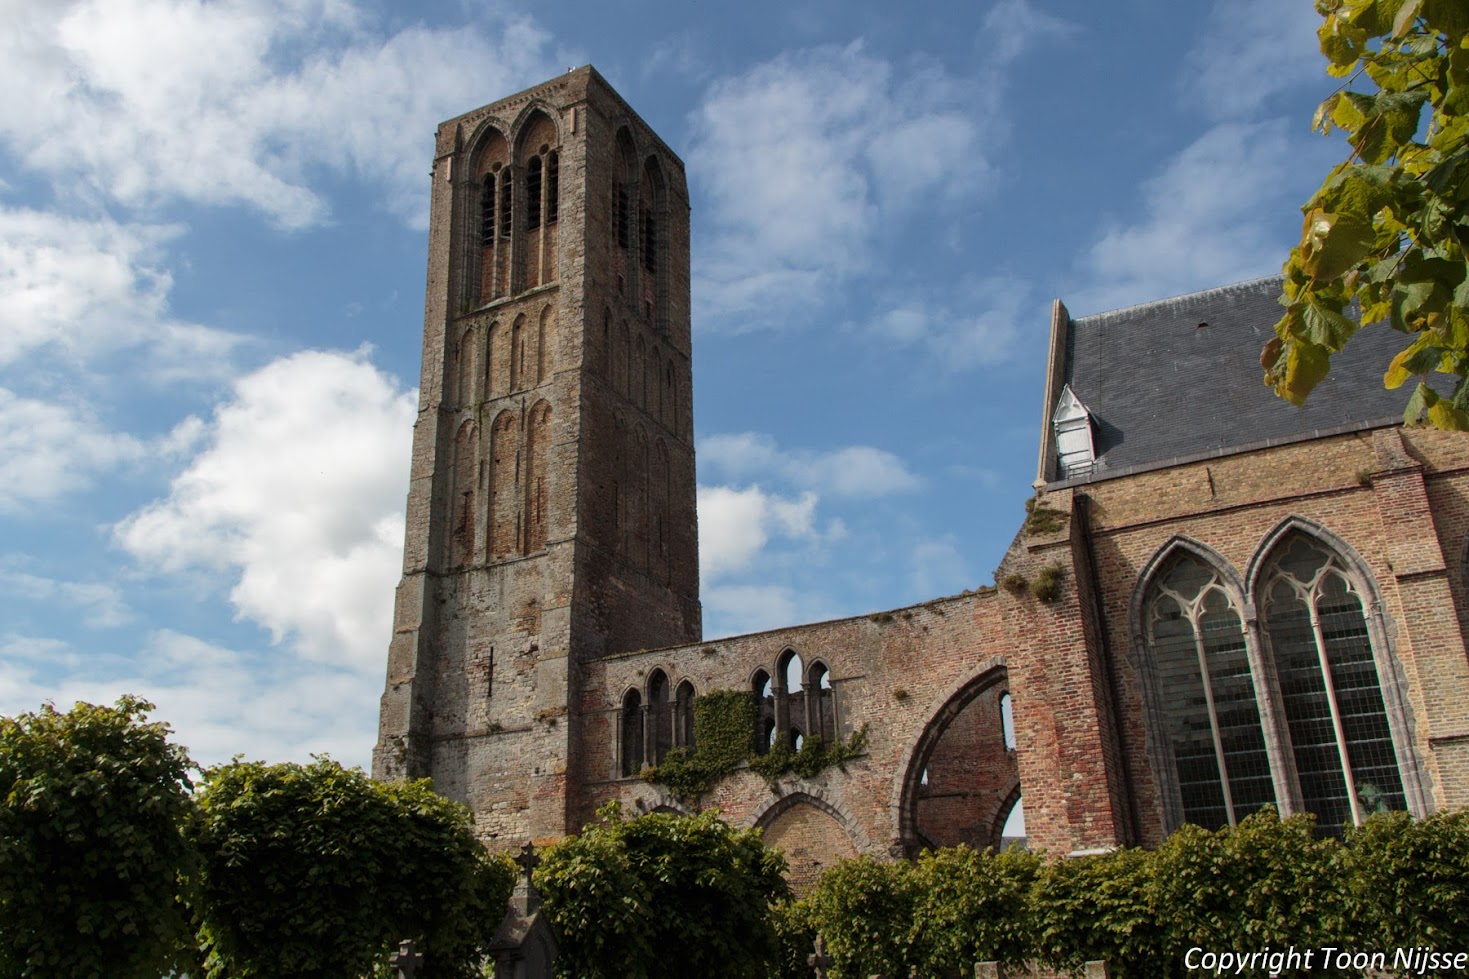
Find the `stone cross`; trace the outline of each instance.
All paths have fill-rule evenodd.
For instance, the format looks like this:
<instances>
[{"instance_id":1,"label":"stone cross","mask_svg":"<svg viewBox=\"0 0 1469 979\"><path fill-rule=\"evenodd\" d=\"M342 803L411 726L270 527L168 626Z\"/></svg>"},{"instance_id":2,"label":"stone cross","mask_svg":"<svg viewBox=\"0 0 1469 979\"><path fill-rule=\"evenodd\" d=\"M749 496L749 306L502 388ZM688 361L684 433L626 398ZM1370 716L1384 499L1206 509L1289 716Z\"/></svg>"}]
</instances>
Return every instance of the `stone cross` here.
<instances>
[{"instance_id":1,"label":"stone cross","mask_svg":"<svg viewBox=\"0 0 1469 979\"><path fill-rule=\"evenodd\" d=\"M521 850L515 861L521 868L528 886L531 882L532 873L540 863L540 858L536 855L534 842L527 842Z\"/></svg>"},{"instance_id":2,"label":"stone cross","mask_svg":"<svg viewBox=\"0 0 1469 979\"><path fill-rule=\"evenodd\" d=\"M389 964L396 972L398 979L413 979L414 975L422 963L423 955L416 952L415 943L411 940L406 940L400 943L399 950L389 957Z\"/></svg>"},{"instance_id":3,"label":"stone cross","mask_svg":"<svg viewBox=\"0 0 1469 979\"><path fill-rule=\"evenodd\" d=\"M834 959L826 953L824 939L818 935L814 943L814 953L807 956L807 964L814 970L816 979L827 979L827 968L834 963Z\"/></svg>"}]
</instances>

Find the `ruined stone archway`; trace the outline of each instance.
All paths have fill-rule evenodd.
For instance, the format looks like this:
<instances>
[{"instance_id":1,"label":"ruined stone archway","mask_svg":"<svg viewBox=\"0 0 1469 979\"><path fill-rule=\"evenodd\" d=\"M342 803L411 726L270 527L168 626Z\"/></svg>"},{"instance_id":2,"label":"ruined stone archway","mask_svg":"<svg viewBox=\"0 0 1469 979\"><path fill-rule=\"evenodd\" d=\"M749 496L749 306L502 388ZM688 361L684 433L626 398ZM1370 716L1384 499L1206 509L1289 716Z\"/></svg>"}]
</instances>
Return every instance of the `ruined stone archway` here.
<instances>
[{"instance_id":1,"label":"ruined stone archway","mask_svg":"<svg viewBox=\"0 0 1469 979\"><path fill-rule=\"evenodd\" d=\"M1008 689L1006 667L996 664L961 685L943 703L923 729L903 771L898 818L899 840L908 854L925 847L950 846L965 843L977 848L998 847L1004 823L1021 796L1015 751L1007 745L1000 701Z\"/></svg>"},{"instance_id":2,"label":"ruined stone archway","mask_svg":"<svg viewBox=\"0 0 1469 979\"><path fill-rule=\"evenodd\" d=\"M797 792L777 800L760 815L754 825L763 831L765 844L784 853L788 864L787 879L799 897L810 889L824 871L840 861L858 857L858 848L843 813L822 799L803 792Z\"/></svg>"}]
</instances>

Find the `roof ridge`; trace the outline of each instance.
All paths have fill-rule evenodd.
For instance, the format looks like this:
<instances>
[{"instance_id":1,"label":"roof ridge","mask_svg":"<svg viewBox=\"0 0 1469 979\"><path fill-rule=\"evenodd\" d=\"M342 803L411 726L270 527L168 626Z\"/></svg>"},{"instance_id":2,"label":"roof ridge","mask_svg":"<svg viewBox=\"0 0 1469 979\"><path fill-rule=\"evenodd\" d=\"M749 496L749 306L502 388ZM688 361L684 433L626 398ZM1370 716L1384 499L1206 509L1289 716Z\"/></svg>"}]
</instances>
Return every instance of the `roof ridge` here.
<instances>
[{"instance_id":1,"label":"roof ridge","mask_svg":"<svg viewBox=\"0 0 1469 979\"><path fill-rule=\"evenodd\" d=\"M1140 312L1149 310L1160 309L1190 301L1225 295L1234 292L1244 291L1271 281L1279 282L1284 280L1280 273L1249 280L1245 280L1213 288L1132 305L1072 319L1073 324L1089 324L1104 323L1118 319L1130 318Z\"/></svg>"}]
</instances>

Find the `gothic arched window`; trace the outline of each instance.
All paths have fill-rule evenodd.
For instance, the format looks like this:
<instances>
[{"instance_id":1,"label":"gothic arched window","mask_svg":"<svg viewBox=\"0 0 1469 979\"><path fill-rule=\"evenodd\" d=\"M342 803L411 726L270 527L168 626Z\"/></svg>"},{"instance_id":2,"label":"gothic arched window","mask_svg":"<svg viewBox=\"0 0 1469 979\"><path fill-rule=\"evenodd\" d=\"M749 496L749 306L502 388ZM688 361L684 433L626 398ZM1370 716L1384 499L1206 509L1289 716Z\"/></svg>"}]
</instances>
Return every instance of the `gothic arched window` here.
<instances>
[{"instance_id":1,"label":"gothic arched window","mask_svg":"<svg viewBox=\"0 0 1469 979\"><path fill-rule=\"evenodd\" d=\"M674 742L676 746L693 748L695 744L694 713L695 690L691 682L685 680L678 687L675 695Z\"/></svg>"},{"instance_id":2,"label":"gothic arched window","mask_svg":"<svg viewBox=\"0 0 1469 979\"><path fill-rule=\"evenodd\" d=\"M777 675L780 685L777 695L776 714L777 720L782 727L788 729L788 745L796 749L804 738L806 719L806 697L803 679L803 665L800 655L792 649L786 649L777 662Z\"/></svg>"},{"instance_id":3,"label":"gothic arched window","mask_svg":"<svg viewBox=\"0 0 1469 979\"><path fill-rule=\"evenodd\" d=\"M559 155L555 150L548 154L546 165L546 210L545 223L549 225L557 222L559 214Z\"/></svg>"},{"instance_id":4,"label":"gothic arched window","mask_svg":"<svg viewBox=\"0 0 1469 979\"><path fill-rule=\"evenodd\" d=\"M830 670L821 661L814 661L808 672L808 707L810 712L809 727L813 735L821 738L828 745L835 739L835 728L834 702Z\"/></svg>"},{"instance_id":5,"label":"gothic arched window","mask_svg":"<svg viewBox=\"0 0 1469 979\"><path fill-rule=\"evenodd\" d=\"M1211 829L1233 824L1259 808L1276 800L1241 618L1235 601L1216 571L1190 553L1181 553L1172 559L1150 585L1144 607L1146 637L1163 696L1167 738L1184 820Z\"/></svg>"},{"instance_id":6,"label":"gothic arched window","mask_svg":"<svg viewBox=\"0 0 1469 979\"><path fill-rule=\"evenodd\" d=\"M527 201L526 214L526 230L533 230L539 227L541 223L542 191L542 159L538 156L532 156L527 163L526 186Z\"/></svg>"},{"instance_id":7,"label":"gothic arched window","mask_svg":"<svg viewBox=\"0 0 1469 979\"><path fill-rule=\"evenodd\" d=\"M511 234L513 183L511 168L505 165L500 172L500 210L499 235L503 238L509 238Z\"/></svg>"},{"instance_id":8,"label":"gothic arched window","mask_svg":"<svg viewBox=\"0 0 1469 979\"><path fill-rule=\"evenodd\" d=\"M669 682L666 674L661 669L653 671L648 681L648 733L652 748L651 760L654 765L662 764L673 745L673 722L669 692Z\"/></svg>"},{"instance_id":9,"label":"gothic arched window","mask_svg":"<svg viewBox=\"0 0 1469 979\"><path fill-rule=\"evenodd\" d=\"M482 246L493 246L494 237L496 210L496 181L494 173L487 173L483 179L481 191L480 228L480 240Z\"/></svg>"},{"instance_id":10,"label":"gothic arched window","mask_svg":"<svg viewBox=\"0 0 1469 979\"><path fill-rule=\"evenodd\" d=\"M756 671L751 682L752 693L755 698L757 707L756 720L756 749L761 754L766 753L771 746L772 734L775 728L775 705L774 686L770 674L763 669Z\"/></svg>"},{"instance_id":11,"label":"gothic arched window","mask_svg":"<svg viewBox=\"0 0 1469 979\"><path fill-rule=\"evenodd\" d=\"M632 777L641 773L644 757L644 740L642 698L638 690L630 690L624 695L620 717L620 746L621 750L620 769L622 777Z\"/></svg>"},{"instance_id":12,"label":"gothic arched window","mask_svg":"<svg viewBox=\"0 0 1469 979\"><path fill-rule=\"evenodd\" d=\"M1318 815L1318 824L1325 832L1339 833L1345 825L1358 824L1373 811L1406 809L1406 800L1361 596L1338 556L1318 542L1296 532L1281 543L1264 571L1261 589L1265 628L1278 679L1303 806Z\"/></svg>"}]
</instances>

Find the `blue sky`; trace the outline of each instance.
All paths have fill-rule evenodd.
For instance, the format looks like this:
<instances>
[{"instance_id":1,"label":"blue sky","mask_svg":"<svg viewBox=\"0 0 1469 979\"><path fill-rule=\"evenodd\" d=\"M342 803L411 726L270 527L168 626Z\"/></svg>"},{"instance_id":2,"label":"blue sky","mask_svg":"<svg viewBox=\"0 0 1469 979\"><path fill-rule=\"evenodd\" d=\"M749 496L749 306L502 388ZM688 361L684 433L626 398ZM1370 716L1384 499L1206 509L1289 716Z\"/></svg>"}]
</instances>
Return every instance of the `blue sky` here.
<instances>
[{"instance_id":1,"label":"blue sky","mask_svg":"<svg viewBox=\"0 0 1469 979\"><path fill-rule=\"evenodd\" d=\"M1059 295L1077 316L1275 272L1299 232L1299 207L1343 148L1308 129L1314 105L1328 91L1310 1L1014 0L898 6L861 0L383 5L360 0L14 0L0 13L0 355L0 714L133 692L150 697L198 761L304 759L315 751L365 765L373 741L396 581L420 353L429 164L436 123L590 61L687 162L694 214L695 405L706 636L889 608L987 583L1018 525L1033 477L1050 301Z\"/></svg>"}]
</instances>

